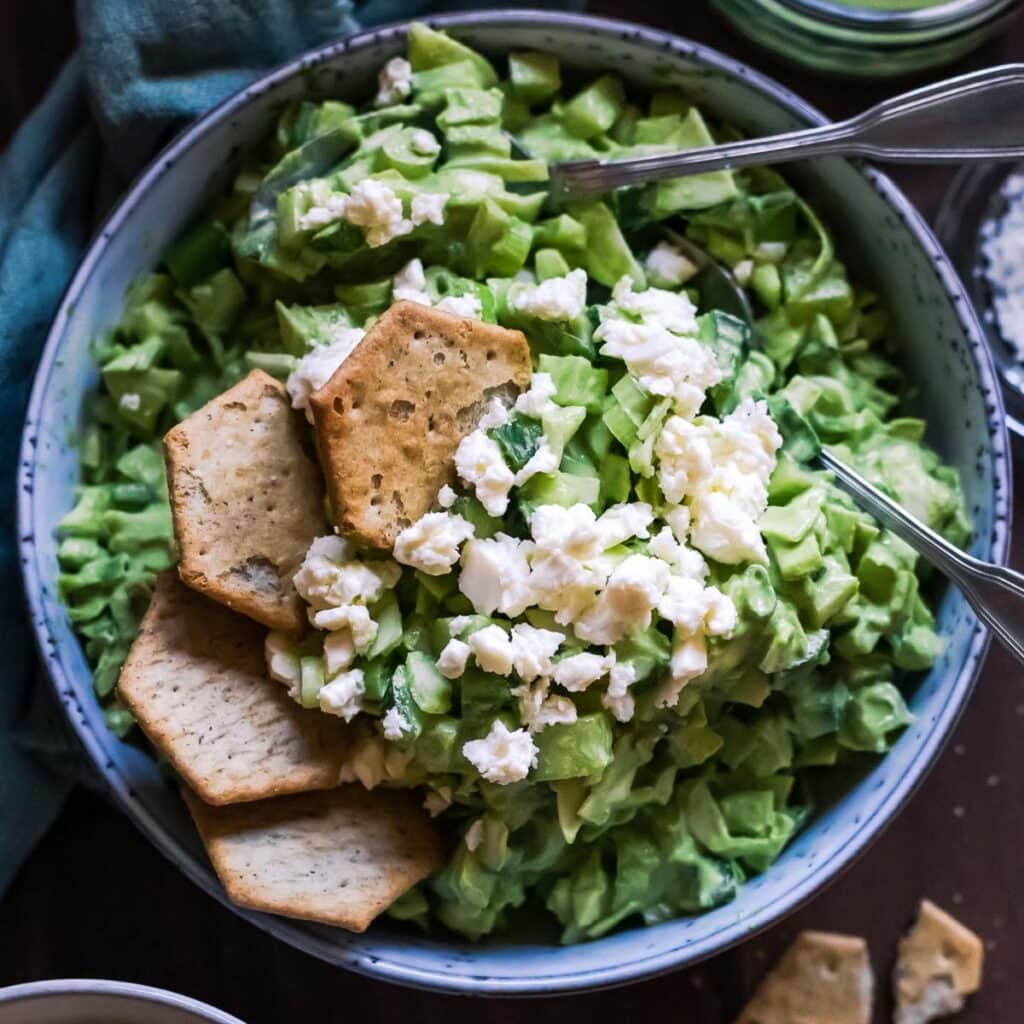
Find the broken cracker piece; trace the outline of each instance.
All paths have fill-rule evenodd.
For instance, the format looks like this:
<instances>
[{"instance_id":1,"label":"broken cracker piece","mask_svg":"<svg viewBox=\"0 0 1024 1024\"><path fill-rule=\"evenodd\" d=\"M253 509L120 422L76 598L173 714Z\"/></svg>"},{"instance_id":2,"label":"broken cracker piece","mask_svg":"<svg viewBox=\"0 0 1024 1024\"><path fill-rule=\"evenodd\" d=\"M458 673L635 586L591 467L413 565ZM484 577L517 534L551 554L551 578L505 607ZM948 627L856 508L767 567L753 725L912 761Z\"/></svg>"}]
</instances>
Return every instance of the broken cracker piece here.
<instances>
[{"instance_id":1,"label":"broken cracker piece","mask_svg":"<svg viewBox=\"0 0 1024 1024\"><path fill-rule=\"evenodd\" d=\"M303 420L290 406L284 386L264 372L254 369L246 378L175 426L164 439L174 530L180 553L179 572L183 581L191 587L273 629L298 635L306 628L305 608L291 581L313 540L326 532L322 476Z\"/></svg>"},{"instance_id":2,"label":"broken cracker piece","mask_svg":"<svg viewBox=\"0 0 1024 1024\"><path fill-rule=\"evenodd\" d=\"M763 980L734 1024L869 1024L873 997L874 979L864 938L833 933L806 931L801 933Z\"/></svg>"},{"instance_id":3,"label":"broken cracker piece","mask_svg":"<svg viewBox=\"0 0 1024 1024\"><path fill-rule=\"evenodd\" d=\"M955 919L928 900L922 900L917 920L911 930L900 940L898 959L894 974L893 985L896 1004L896 1024L922 1024L959 1011L964 1005L966 996L976 991L981 985L984 953L983 943L979 937Z\"/></svg>"},{"instance_id":4,"label":"broken cracker piece","mask_svg":"<svg viewBox=\"0 0 1024 1024\"><path fill-rule=\"evenodd\" d=\"M282 686L266 677L263 652L265 629L188 588L171 572L162 574L119 679L119 693L152 743L168 758L176 770L207 803L222 804L259 800L276 795L337 787L347 747L347 727L337 718L299 707Z\"/></svg>"},{"instance_id":5,"label":"broken cracker piece","mask_svg":"<svg viewBox=\"0 0 1024 1024\"><path fill-rule=\"evenodd\" d=\"M454 455L460 441L474 429L491 396L512 397L528 388L531 374L529 347L523 334L477 320L455 316L405 300L391 306L322 388L312 394L310 401L327 488L337 525L344 534L372 547L390 549L399 533L429 511L441 486L454 480Z\"/></svg>"},{"instance_id":6,"label":"broken cracker piece","mask_svg":"<svg viewBox=\"0 0 1024 1024\"><path fill-rule=\"evenodd\" d=\"M370 792L359 785L348 785L328 792L310 793L226 808L210 808L188 791L183 792L211 861L232 902L244 907L337 926L360 933L401 895L438 868L443 860L440 836L413 793L378 789Z\"/></svg>"}]
</instances>

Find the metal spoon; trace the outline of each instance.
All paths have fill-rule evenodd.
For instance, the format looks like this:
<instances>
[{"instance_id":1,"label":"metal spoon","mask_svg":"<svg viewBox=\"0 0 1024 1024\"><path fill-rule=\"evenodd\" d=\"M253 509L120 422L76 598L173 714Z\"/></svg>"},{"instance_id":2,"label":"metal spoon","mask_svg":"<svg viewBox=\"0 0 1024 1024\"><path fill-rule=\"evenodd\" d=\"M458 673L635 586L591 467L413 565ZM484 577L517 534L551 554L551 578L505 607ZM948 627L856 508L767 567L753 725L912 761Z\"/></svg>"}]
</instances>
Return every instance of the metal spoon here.
<instances>
[{"instance_id":1,"label":"metal spoon","mask_svg":"<svg viewBox=\"0 0 1024 1024\"><path fill-rule=\"evenodd\" d=\"M822 465L833 474L838 484L865 510L937 568L959 588L978 616L1018 661L1024 664L1024 574L979 559L960 550L912 515L823 447L818 457ZM753 327L752 307L745 293L734 277L701 248L674 232L668 231L670 239L699 270L690 282L699 290L703 303L743 320Z\"/></svg>"},{"instance_id":2,"label":"metal spoon","mask_svg":"<svg viewBox=\"0 0 1024 1024\"><path fill-rule=\"evenodd\" d=\"M1024 64L1008 64L956 77L894 97L849 120L773 136L733 142L692 150L617 160L589 160L558 163L551 168L552 190L578 196L600 194L621 186L634 185L698 173L832 155L860 156L897 163L945 163L972 160L1008 160L1024 156Z\"/></svg>"}]
</instances>

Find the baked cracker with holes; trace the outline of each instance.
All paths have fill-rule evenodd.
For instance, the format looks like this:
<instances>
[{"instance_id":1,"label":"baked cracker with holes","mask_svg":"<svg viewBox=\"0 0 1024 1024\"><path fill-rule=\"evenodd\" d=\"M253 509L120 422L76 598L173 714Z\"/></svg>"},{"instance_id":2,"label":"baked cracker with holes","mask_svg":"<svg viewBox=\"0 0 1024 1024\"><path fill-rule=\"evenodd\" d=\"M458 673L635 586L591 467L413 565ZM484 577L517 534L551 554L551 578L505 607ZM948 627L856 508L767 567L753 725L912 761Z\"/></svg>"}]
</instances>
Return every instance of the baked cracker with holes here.
<instances>
[{"instance_id":1,"label":"baked cracker with holes","mask_svg":"<svg viewBox=\"0 0 1024 1024\"><path fill-rule=\"evenodd\" d=\"M134 715L146 736L206 803L221 804L258 800L281 794L337 787L348 746L347 726L337 718L298 706L283 687L266 676L264 660L265 628L186 587L171 571L161 576L119 679L119 695Z\"/></svg>"},{"instance_id":2,"label":"baked cracker with holes","mask_svg":"<svg viewBox=\"0 0 1024 1024\"><path fill-rule=\"evenodd\" d=\"M185 584L269 627L297 635L306 628L305 608L291 581L312 541L326 532L322 477L306 423L290 406L284 386L261 370L253 370L241 381L170 430L164 440L174 530L180 556L179 573Z\"/></svg>"},{"instance_id":3,"label":"baked cracker with holes","mask_svg":"<svg viewBox=\"0 0 1024 1024\"><path fill-rule=\"evenodd\" d=\"M531 371L529 346L523 334L474 319L455 316L403 300L384 313L324 386L312 394L310 401L319 451L335 521L342 533L375 548L390 549L400 531L429 512L441 486L454 480L454 455L460 441L473 430L491 397L511 398L529 387Z\"/></svg>"},{"instance_id":4,"label":"baked cracker with holes","mask_svg":"<svg viewBox=\"0 0 1024 1024\"><path fill-rule=\"evenodd\" d=\"M966 997L981 987L984 953L983 943L978 936L930 901L922 900L914 927L900 940L898 959L894 973L893 984L896 1007L895 1024L922 1024L958 1012L963 1008Z\"/></svg>"},{"instance_id":5,"label":"baked cracker with holes","mask_svg":"<svg viewBox=\"0 0 1024 1024\"><path fill-rule=\"evenodd\" d=\"M442 865L442 845L436 825L421 808L416 793L382 790L369 791L354 783L329 792L308 793L231 807L209 807L186 789L184 795L215 870L232 901L244 907L324 923L360 933L397 898Z\"/></svg>"},{"instance_id":6,"label":"baked cracker with holes","mask_svg":"<svg viewBox=\"0 0 1024 1024\"><path fill-rule=\"evenodd\" d=\"M801 933L766 976L734 1024L870 1024L874 981L866 943L864 938L824 932L806 931Z\"/></svg>"}]
</instances>

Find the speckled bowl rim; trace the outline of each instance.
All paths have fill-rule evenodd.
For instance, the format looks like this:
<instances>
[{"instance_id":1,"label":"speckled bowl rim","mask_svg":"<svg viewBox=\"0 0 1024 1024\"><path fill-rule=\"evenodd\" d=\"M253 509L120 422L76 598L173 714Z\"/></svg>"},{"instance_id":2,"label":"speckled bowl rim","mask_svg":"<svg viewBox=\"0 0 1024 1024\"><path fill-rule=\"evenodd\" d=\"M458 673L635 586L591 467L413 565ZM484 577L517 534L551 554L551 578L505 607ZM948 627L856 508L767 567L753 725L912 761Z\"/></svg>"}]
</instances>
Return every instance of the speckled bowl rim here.
<instances>
[{"instance_id":1,"label":"speckled bowl rim","mask_svg":"<svg viewBox=\"0 0 1024 1024\"><path fill-rule=\"evenodd\" d=\"M727 922L700 940L685 942L657 954L641 955L597 968L527 977L494 973L453 975L415 967L360 950L358 935L339 946L285 919L246 911L232 905L208 865L189 855L138 800L126 779L114 773L84 713L73 681L62 671L41 599L42 585L32 533L32 486L38 423L47 385L71 310L109 242L145 191L174 165L176 156L258 94L337 55L376 43L400 40L409 25L408 19L358 33L309 52L281 66L226 99L176 137L146 168L105 222L68 287L46 341L31 396L21 447L18 486L19 553L36 640L48 672L73 728L122 808L155 846L199 886L224 905L272 935L313 956L370 976L426 990L492 996L552 995L608 988L645 979L692 964L748 939L803 905L850 865L881 832L922 781L951 732L976 681L990 637L979 623L946 703L922 737L912 766L838 855L813 867L781 896L744 919ZM1011 475L1001 393L982 331L960 282L935 237L913 205L886 176L871 167L860 164L861 173L898 216L934 266L964 332L979 377L992 453L993 505L992 558L1004 565L1008 554ZM682 56L754 87L812 126L829 119L794 93L746 65L705 46L662 31L619 20L537 10L511 10L430 16L418 19L438 28L468 28L506 24L563 27L638 42Z\"/></svg>"},{"instance_id":2,"label":"speckled bowl rim","mask_svg":"<svg viewBox=\"0 0 1024 1024\"><path fill-rule=\"evenodd\" d=\"M139 1004L160 1005L190 1013L198 1020L205 1020L215 1024L245 1024L240 1019L214 1007L189 997L167 990L145 985L111 980L74 978L38 981L0 988L0 1007L15 1005L19 1003L40 1003L40 1012L45 1012L45 1004L52 997L81 996L94 996L131 1000Z\"/></svg>"}]
</instances>

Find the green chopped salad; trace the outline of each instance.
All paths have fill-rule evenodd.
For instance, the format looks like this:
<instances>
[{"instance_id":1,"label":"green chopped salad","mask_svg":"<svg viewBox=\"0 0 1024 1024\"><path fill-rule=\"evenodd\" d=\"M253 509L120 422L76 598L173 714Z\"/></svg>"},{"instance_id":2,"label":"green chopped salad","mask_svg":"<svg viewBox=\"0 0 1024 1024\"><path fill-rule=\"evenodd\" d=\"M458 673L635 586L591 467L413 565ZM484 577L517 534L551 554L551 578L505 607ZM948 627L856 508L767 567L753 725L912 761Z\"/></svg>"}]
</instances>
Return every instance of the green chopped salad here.
<instances>
[{"instance_id":1,"label":"green chopped salad","mask_svg":"<svg viewBox=\"0 0 1024 1024\"><path fill-rule=\"evenodd\" d=\"M391 553L366 552L338 534L316 540L295 580L312 625L304 641L268 635L268 671L303 705L348 719L355 738L347 776L367 786L417 787L454 842L445 868L394 903L392 916L478 938L503 927L517 907L547 908L568 943L600 936L624 921L657 922L726 904L747 878L767 869L813 812L817 781L869 754L884 754L911 719L904 697L909 674L929 668L940 649L918 557L848 499L811 461L822 442L954 543L969 535L958 478L922 441L925 423L904 413L908 385L894 361L886 314L875 293L849 279L827 226L784 178L768 168L697 175L564 204L548 194L549 163L699 147L735 134L676 91L637 92L613 74L583 79L546 53L520 52L494 63L444 33L412 25L407 52L382 68L377 93L358 106L336 99L296 102L282 113L273 134L129 294L121 324L94 342L102 383L85 408L78 501L59 524L60 593L93 668L96 693L120 735L133 726L115 685L156 576L175 560L160 440L165 431L256 367L281 379L300 410L392 303L400 298L524 332L533 355L533 384L508 407L494 402L455 452L455 472L430 513L401 532ZM747 288L758 317L753 327L711 308L688 285L696 270L664 231L669 225L705 248Z\"/></svg>"}]
</instances>

